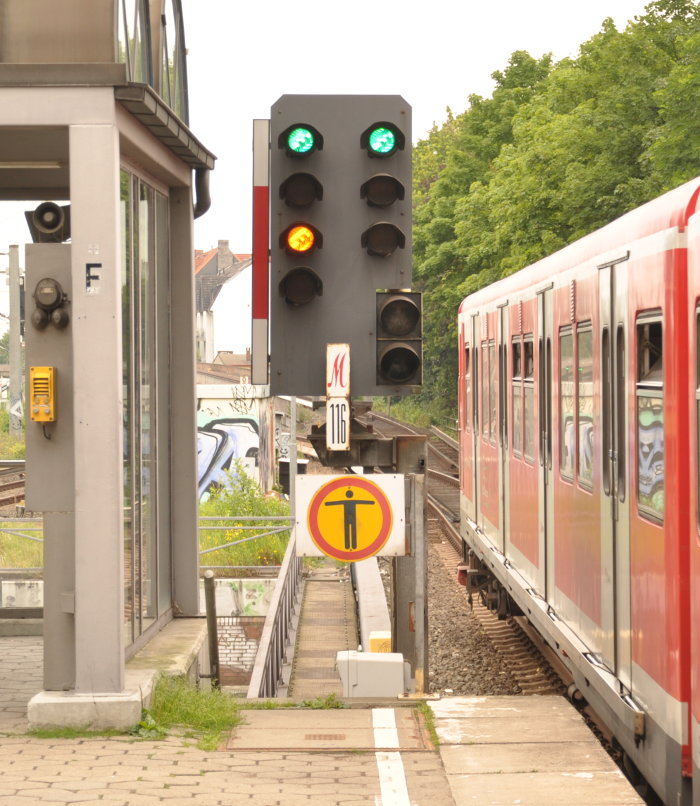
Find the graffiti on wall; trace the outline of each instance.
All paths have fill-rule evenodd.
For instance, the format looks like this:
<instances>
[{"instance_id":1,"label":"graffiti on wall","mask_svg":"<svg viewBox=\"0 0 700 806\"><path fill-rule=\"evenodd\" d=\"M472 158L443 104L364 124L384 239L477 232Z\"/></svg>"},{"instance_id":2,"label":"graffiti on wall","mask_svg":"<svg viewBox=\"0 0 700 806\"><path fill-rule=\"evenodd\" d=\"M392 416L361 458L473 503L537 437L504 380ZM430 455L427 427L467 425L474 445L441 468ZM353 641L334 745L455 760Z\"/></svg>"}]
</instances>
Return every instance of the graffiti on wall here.
<instances>
[{"instance_id":1,"label":"graffiti on wall","mask_svg":"<svg viewBox=\"0 0 700 806\"><path fill-rule=\"evenodd\" d=\"M238 385L229 388L232 396L219 399L199 399L197 416L198 438L198 478L200 499L206 497L211 488L227 485L231 474L235 475L239 468L260 484L264 491L270 490L273 482L274 455L270 456L270 450L274 449L269 434L271 427L271 401L254 397L254 387Z\"/></svg>"}]
</instances>

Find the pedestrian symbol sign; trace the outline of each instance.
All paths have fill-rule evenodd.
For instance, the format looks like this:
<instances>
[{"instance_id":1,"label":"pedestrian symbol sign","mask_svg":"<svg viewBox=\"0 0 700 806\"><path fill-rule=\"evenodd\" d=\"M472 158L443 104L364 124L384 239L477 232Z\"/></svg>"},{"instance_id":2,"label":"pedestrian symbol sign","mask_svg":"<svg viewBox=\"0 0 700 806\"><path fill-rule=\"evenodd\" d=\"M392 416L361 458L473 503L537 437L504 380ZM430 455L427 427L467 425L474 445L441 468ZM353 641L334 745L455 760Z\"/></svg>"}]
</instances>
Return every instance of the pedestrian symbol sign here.
<instances>
[{"instance_id":1,"label":"pedestrian symbol sign","mask_svg":"<svg viewBox=\"0 0 700 806\"><path fill-rule=\"evenodd\" d=\"M316 476L301 476L297 478L296 499L297 553L302 556L317 556L326 555L341 561L354 562L377 555L401 555L405 553L404 526L404 476L382 474L378 475Z\"/></svg>"}]
</instances>

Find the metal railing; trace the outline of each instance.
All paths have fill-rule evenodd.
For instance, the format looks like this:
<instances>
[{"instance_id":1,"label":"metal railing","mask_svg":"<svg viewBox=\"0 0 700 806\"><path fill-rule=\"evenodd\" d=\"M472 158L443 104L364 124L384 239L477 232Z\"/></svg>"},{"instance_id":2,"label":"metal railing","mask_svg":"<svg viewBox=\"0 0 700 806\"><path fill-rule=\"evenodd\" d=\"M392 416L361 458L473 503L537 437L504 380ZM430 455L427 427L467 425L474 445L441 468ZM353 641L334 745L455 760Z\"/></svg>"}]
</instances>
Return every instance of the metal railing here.
<instances>
[{"instance_id":1,"label":"metal railing","mask_svg":"<svg viewBox=\"0 0 700 806\"><path fill-rule=\"evenodd\" d=\"M282 677L282 671L289 637L302 573L303 561L297 556L294 534L288 544L264 626L246 698L269 698L275 696Z\"/></svg>"},{"instance_id":2,"label":"metal railing","mask_svg":"<svg viewBox=\"0 0 700 806\"><path fill-rule=\"evenodd\" d=\"M255 534L199 550L200 570L243 570L247 572L253 571L263 569L276 572L282 567L278 565L263 566L259 565L248 566L240 565L208 565L201 560L209 554L266 537L291 531L293 520L290 516L261 516L200 516L199 521L200 531L213 532L256 532Z\"/></svg>"}]
</instances>

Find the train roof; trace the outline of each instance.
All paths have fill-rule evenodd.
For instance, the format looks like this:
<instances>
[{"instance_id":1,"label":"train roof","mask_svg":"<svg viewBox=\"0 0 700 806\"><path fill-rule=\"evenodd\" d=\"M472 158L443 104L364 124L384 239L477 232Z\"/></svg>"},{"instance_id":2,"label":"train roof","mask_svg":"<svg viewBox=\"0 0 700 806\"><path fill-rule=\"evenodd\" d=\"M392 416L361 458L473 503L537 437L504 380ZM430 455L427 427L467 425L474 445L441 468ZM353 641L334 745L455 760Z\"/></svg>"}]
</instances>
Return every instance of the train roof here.
<instances>
[{"instance_id":1,"label":"train roof","mask_svg":"<svg viewBox=\"0 0 700 806\"><path fill-rule=\"evenodd\" d=\"M696 178L653 200L623 215L619 218L548 256L467 296L460 305L459 312L489 303L503 296L543 282L562 271L580 265L588 260L620 248L644 237L669 229L676 228L682 231L687 225L689 218L695 213L700 193L700 178Z\"/></svg>"}]
</instances>

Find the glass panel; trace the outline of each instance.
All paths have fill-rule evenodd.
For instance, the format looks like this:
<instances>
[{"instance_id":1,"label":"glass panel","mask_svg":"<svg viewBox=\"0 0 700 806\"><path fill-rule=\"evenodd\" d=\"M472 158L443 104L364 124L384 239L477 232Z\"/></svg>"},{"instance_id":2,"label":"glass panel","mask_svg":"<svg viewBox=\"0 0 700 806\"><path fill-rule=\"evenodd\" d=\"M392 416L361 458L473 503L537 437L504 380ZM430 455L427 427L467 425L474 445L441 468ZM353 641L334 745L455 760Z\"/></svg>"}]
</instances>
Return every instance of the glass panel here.
<instances>
[{"instance_id":1,"label":"glass panel","mask_svg":"<svg viewBox=\"0 0 700 806\"><path fill-rule=\"evenodd\" d=\"M168 388L170 370L168 316L156 317L156 301L160 299L166 312L169 264L168 199L126 172L121 172L122 278L123 329L122 334L124 416L124 492L125 642L130 645L170 604L171 588L167 520L169 516L169 460L166 439L163 454L159 458L158 421L168 422L168 394L158 397L157 390ZM159 487L165 490L163 507L159 508ZM166 543L162 548L158 544L159 534ZM166 521L159 530L159 514Z\"/></svg>"},{"instance_id":2,"label":"glass panel","mask_svg":"<svg viewBox=\"0 0 700 806\"><path fill-rule=\"evenodd\" d=\"M647 385L663 383L662 321L654 321L637 325L637 382Z\"/></svg>"},{"instance_id":3,"label":"glass panel","mask_svg":"<svg viewBox=\"0 0 700 806\"><path fill-rule=\"evenodd\" d=\"M602 415L603 419L602 430L602 471L603 487L605 495L610 495L611 489L610 463L609 454L612 448L613 440L613 416L611 398L612 391L611 378L611 367L612 357L610 349L610 338L609 329L605 327L602 334L601 388L602 396Z\"/></svg>"},{"instance_id":4,"label":"glass panel","mask_svg":"<svg viewBox=\"0 0 700 806\"><path fill-rule=\"evenodd\" d=\"M122 254L121 276L122 290L122 352L123 374L123 417L124 439L123 475L124 493L124 620L124 641L128 646L134 639L134 584L133 471L132 467L133 445L131 415L133 408L132 393L133 395L131 360L132 356L131 335L131 292L130 281L133 263L131 226L132 218L132 206L131 177L125 172L121 172L120 181L121 190L120 199Z\"/></svg>"},{"instance_id":5,"label":"glass panel","mask_svg":"<svg viewBox=\"0 0 700 806\"><path fill-rule=\"evenodd\" d=\"M640 512L656 520L663 521L665 489L664 425L663 414L663 333L661 319L638 322L636 330L637 338L637 473L638 501Z\"/></svg>"},{"instance_id":6,"label":"glass panel","mask_svg":"<svg viewBox=\"0 0 700 806\"><path fill-rule=\"evenodd\" d=\"M532 382L524 382L524 454L527 459L534 460L535 448L535 432L534 409L534 387Z\"/></svg>"},{"instance_id":7,"label":"glass panel","mask_svg":"<svg viewBox=\"0 0 700 806\"><path fill-rule=\"evenodd\" d=\"M465 386L464 390L465 398L465 426L468 431L470 430L471 422L470 416L471 414L471 375L470 354L470 350L469 346L465 346Z\"/></svg>"},{"instance_id":8,"label":"glass panel","mask_svg":"<svg viewBox=\"0 0 700 806\"><path fill-rule=\"evenodd\" d=\"M151 76L149 50L148 13L146 9L145 0L120 0L118 12L118 61L127 64L127 80L134 82L152 84Z\"/></svg>"},{"instance_id":9,"label":"glass panel","mask_svg":"<svg viewBox=\"0 0 700 806\"><path fill-rule=\"evenodd\" d=\"M665 489L663 397L638 394L637 403L638 478L638 497L640 510L646 514L663 521Z\"/></svg>"},{"instance_id":10,"label":"glass panel","mask_svg":"<svg viewBox=\"0 0 700 806\"><path fill-rule=\"evenodd\" d=\"M523 433L522 410L522 392L521 381L514 381L512 390L513 392L513 430L512 435L513 451L516 456L521 456L523 448Z\"/></svg>"},{"instance_id":11,"label":"glass panel","mask_svg":"<svg viewBox=\"0 0 700 806\"><path fill-rule=\"evenodd\" d=\"M587 486L592 486L593 480L594 458L594 443L593 380L593 362L592 351L593 347L592 330L577 332L578 346L578 369L577 380L579 447L578 452L578 469L579 481Z\"/></svg>"},{"instance_id":12,"label":"glass panel","mask_svg":"<svg viewBox=\"0 0 700 806\"><path fill-rule=\"evenodd\" d=\"M482 344L482 384L481 407L482 436L487 437L489 428L489 389L488 380L489 376L488 371L488 348L487 344Z\"/></svg>"},{"instance_id":13,"label":"glass panel","mask_svg":"<svg viewBox=\"0 0 700 806\"><path fill-rule=\"evenodd\" d=\"M157 545L158 588L158 616L168 610L171 604L170 520L170 464L169 441L167 434L159 429L157 443L158 484L155 490L158 514ZM169 294L169 198L156 191L156 284L153 297L163 305ZM155 424L168 422L170 401L167 392L170 378L170 345L168 316L163 314L156 317L157 371L157 408L159 415Z\"/></svg>"},{"instance_id":14,"label":"glass panel","mask_svg":"<svg viewBox=\"0 0 700 806\"><path fill-rule=\"evenodd\" d=\"M512 342L512 404L513 408L512 415L512 443L513 453L518 457L522 456L523 445L522 418L522 387L521 383L522 363L522 346L520 338Z\"/></svg>"},{"instance_id":15,"label":"glass panel","mask_svg":"<svg viewBox=\"0 0 700 806\"><path fill-rule=\"evenodd\" d=\"M626 442L627 438L626 419L626 383L625 344L625 333L623 325L618 325L617 329L616 368L616 397L617 409L616 422L617 444L616 448L617 456L617 492L619 501L624 502L626 495Z\"/></svg>"},{"instance_id":16,"label":"glass panel","mask_svg":"<svg viewBox=\"0 0 700 806\"><path fill-rule=\"evenodd\" d=\"M156 545L155 504L153 489L157 464L155 430L155 385L154 348L155 342L153 280L155 272L155 214L153 189L141 182L139 186L139 291L140 387L140 462L142 526L140 559L141 625L142 632L156 617L156 568L155 557Z\"/></svg>"},{"instance_id":17,"label":"glass panel","mask_svg":"<svg viewBox=\"0 0 700 806\"><path fill-rule=\"evenodd\" d=\"M524 399L524 454L527 459L534 460L535 456L535 422L534 399L534 343L531 336L525 339L523 346Z\"/></svg>"},{"instance_id":18,"label":"glass panel","mask_svg":"<svg viewBox=\"0 0 700 806\"><path fill-rule=\"evenodd\" d=\"M575 441L575 390L573 374L573 337L571 333L560 334L560 469L562 474L572 478L574 470Z\"/></svg>"},{"instance_id":19,"label":"glass panel","mask_svg":"<svg viewBox=\"0 0 700 806\"><path fill-rule=\"evenodd\" d=\"M507 408L509 383L508 385L507 352L507 346L503 344L499 346L499 375L498 379L499 397L499 405L500 417L499 424L500 444L508 446L508 415Z\"/></svg>"},{"instance_id":20,"label":"glass panel","mask_svg":"<svg viewBox=\"0 0 700 806\"><path fill-rule=\"evenodd\" d=\"M162 17L162 68L163 72L161 94L163 98L173 110L183 121L187 123L186 92L186 68L184 42L179 0L165 0L165 13Z\"/></svg>"},{"instance_id":21,"label":"glass panel","mask_svg":"<svg viewBox=\"0 0 700 806\"><path fill-rule=\"evenodd\" d=\"M519 341L514 341L512 345L512 357L513 355L512 364L512 374L513 378L518 378L522 376L521 361L521 345Z\"/></svg>"},{"instance_id":22,"label":"glass panel","mask_svg":"<svg viewBox=\"0 0 700 806\"><path fill-rule=\"evenodd\" d=\"M497 400L498 366L496 358L496 350L495 345L492 341L489 346L489 420L490 442L496 445L498 423L497 425Z\"/></svg>"},{"instance_id":23,"label":"glass panel","mask_svg":"<svg viewBox=\"0 0 700 806\"><path fill-rule=\"evenodd\" d=\"M530 337L530 340L525 339L524 346L524 356L523 377L528 378L534 378L534 344Z\"/></svg>"},{"instance_id":24,"label":"glass panel","mask_svg":"<svg viewBox=\"0 0 700 806\"><path fill-rule=\"evenodd\" d=\"M547 418L546 422L547 444L547 461L548 467L551 471L552 465L552 402L550 397L552 389L552 343L549 336L546 341L546 388L545 392L547 399Z\"/></svg>"}]
</instances>

